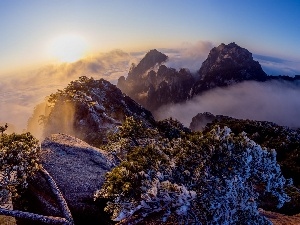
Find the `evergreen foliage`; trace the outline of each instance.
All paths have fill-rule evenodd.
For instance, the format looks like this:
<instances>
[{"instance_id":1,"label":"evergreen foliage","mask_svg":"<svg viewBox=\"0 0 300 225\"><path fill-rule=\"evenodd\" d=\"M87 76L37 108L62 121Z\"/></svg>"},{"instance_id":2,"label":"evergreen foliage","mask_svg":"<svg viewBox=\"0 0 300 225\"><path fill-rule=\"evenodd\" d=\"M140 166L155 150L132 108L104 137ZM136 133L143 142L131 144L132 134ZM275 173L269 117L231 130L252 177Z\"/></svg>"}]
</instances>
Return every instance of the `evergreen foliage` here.
<instances>
[{"instance_id":1,"label":"evergreen foliage","mask_svg":"<svg viewBox=\"0 0 300 225\"><path fill-rule=\"evenodd\" d=\"M265 200L261 203L264 208L268 210L277 211L284 214L293 215L300 212L300 190L299 192L300 184L300 134L300 130L291 129L287 127L280 126L270 122L237 119L224 116L216 116L216 120L206 126L205 130L202 132L209 132L211 128L217 125L221 127L230 127L233 133L237 134L243 131L247 133L247 136L258 144L269 149L275 149L277 153L276 158L277 161L280 166L282 173L286 178L292 178L293 182L296 187L291 187L287 188L287 192L291 198L291 201L285 204L282 208L278 209L274 208L273 200L269 195L265 196Z\"/></svg>"},{"instance_id":2,"label":"evergreen foliage","mask_svg":"<svg viewBox=\"0 0 300 225\"><path fill-rule=\"evenodd\" d=\"M16 198L28 185L27 181L39 168L39 155L40 147L37 139L35 139L30 133L16 134L14 133L9 135L3 134L0 138L0 205L7 202L10 196Z\"/></svg>"},{"instance_id":3,"label":"evergreen foliage","mask_svg":"<svg viewBox=\"0 0 300 225\"><path fill-rule=\"evenodd\" d=\"M95 193L95 198L106 198L110 199L105 210L112 213L112 218L122 224L134 224L152 221L158 224L162 222L171 222L179 224L270 224L270 222L258 213L258 203L261 196L268 194L275 199L278 207L290 199L284 191L289 184L282 175L280 168L276 161L276 152L262 147L248 138L244 132L237 134L232 133L230 129L226 127L213 126L207 133L192 133L186 129L182 129L171 119L159 123L160 127L156 129L142 128L139 122L135 122L132 118L128 118L124 124L115 135L118 139L112 139L107 148L123 150L122 161L118 166L108 173L103 188ZM172 131L175 127L184 131L180 134ZM171 128L169 133L167 127Z\"/></svg>"},{"instance_id":4,"label":"evergreen foliage","mask_svg":"<svg viewBox=\"0 0 300 225\"><path fill-rule=\"evenodd\" d=\"M243 120L227 117L222 117L208 124L204 132L208 132L213 126L218 125L222 127L226 126L231 128L233 133L237 134L243 131L247 133L247 136L262 146L271 149L276 149L277 155L277 160L281 167L284 176L293 178L295 185L300 187L300 164L298 163L300 160L300 130L296 130L290 129L286 127L280 126L270 122L260 121L247 120Z\"/></svg>"}]
</instances>

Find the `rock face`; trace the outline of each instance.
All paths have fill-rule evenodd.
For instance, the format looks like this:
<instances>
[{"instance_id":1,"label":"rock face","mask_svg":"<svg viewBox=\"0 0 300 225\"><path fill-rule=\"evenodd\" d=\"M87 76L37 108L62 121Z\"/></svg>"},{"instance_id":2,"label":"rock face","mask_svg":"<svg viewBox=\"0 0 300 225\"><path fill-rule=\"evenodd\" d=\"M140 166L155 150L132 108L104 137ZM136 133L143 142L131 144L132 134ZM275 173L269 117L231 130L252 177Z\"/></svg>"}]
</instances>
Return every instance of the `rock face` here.
<instances>
[{"instance_id":1,"label":"rock face","mask_svg":"<svg viewBox=\"0 0 300 225\"><path fill-rule=\"evenodd\" d=\"M262 69L259 62L253 60L252 54L246 49L242 48L233 42L227 45L223 44L223 43L217 47L213 48L210 52L207 59L203 63L199 71L199 80L195 84L192 91L193 95L195 95L207 90L217 87L228 86L228 85L247 80L265 81L267 77L266 73Z\"/></svg>"},{"instance_id":2,"label":"rock face","mask_svg":"<svg viewBox=\"0 0 300 225\"><path fill-rule=\"evenodd\" d=\"M149 70L155 68L155 66L159 65L166 61L168 58L166 55L160 52L155 49L151 50L144 56L144 57L136 67L134 64L133 64L128 74L127 80L129 81L133 80L134 81L139 78L140 78Z\"/></svg>"},{"instance_id":3,"label":"rock face","mask_svg":"<svg viewBox=\"0 0 300 225\"><path fill-rule=\"evenodd\" d=\"M93 200L94 192L102 186L105 178L105 173L111 170L115 164L113 157L101 150L93 147L82 141L69 135L61 134L53 134L42 143L42 153L41 158L43 167L48 171L55 181L58 187L66 200L76 224L105 224L105 220L109 220L107 215L103 211L103 207ZM34 198L40 200L40 205L39 210L42 210L42 213L47 215L58 216L59 213L52 196L47 189L47 186L43 180L38 177L31 184L31 190L34 190Z\"/></svg>"},{"instance_id":4,"label":"rock face","mask_svg":"<svg viewBox=\"0 0 300 225\"><path fill-rule=\"evenodd\" d=\"M123 76L119 78L117 86L125 93L151 111L156 109L165 104L181 102L188 99L189 97L190 90L194 82L194 79L189 70L185 69L178 71L172 68L169 68L162 64L167 60L167 56L155 50L150 50L137 66L133 66L130 70L127 79Z\"/></svg>"},{"instance_id":5,"label":"rock face","mask_svg":"<svg viewBox=\"0 0 300 225\"><path fill-rule=\"evenodd\" d=\"M190 124L190 129L193 131L203 131L205 127L208 123L211 123L215 118L216 120L216 116L208 112L203 112L205 113L199 113L195 116L192 118L192 122Z\"/></svg>"},{"instance_id":6,"label":"rock face","mask_svg":"<svg viewBox=\"0 0 300 225\"><path fill-rule=\"evenodd\" d=\"M51 95L47 105L48 109L43 111L49 113L44 116L44 136L48 136L54 133L66 133L79 138L91 144L96 145L102 144L106 139L107 133L113 130L123 122L127 116L131 116L143 122L146 126L150 126L154 123L154 119L151 113L122 92L114 85L104 79L96 80L92 78L80 77L79 80L73 81L63 90ZM38 118L38 116L33 116L33 118Z\"/></svg>"}]
</instances>

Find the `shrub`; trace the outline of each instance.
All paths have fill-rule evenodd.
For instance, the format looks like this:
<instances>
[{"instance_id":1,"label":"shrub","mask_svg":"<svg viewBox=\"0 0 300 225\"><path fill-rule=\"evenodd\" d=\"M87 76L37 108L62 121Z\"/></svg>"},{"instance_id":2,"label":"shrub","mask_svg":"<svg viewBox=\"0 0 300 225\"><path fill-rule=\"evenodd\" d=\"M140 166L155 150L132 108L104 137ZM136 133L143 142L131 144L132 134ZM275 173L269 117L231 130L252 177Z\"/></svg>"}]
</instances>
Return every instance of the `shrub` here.
<instances>
[{"instance_id":1,"label":"shrub","mask_svg":"<svg viewBox=\"0 0 300 225\"><path fill-rule=\"evenodd\" d=\"M16 134L14 133L9 135L3 134L0 138L0 205L6 203L9 197L11 196L14 198L18 197L19 193L27 187L27 179L35 173L39 168L39 161L38 156L40 149L38 142L30 133Z\"/></svg>"},{"instance_id":2,"label":"shrub","mask_svg":"<svg viewBox=\"0 0 300 225\"><path fill-rule=\"evenodd\" d=\"M112 213L112 218L122 224L134 224L144 221L154 221L158 224L167 221L180 224L192 222L198 224L271 224L268 220L259 214L258 207L259 196L269 194L275 199L278 207L290 199L284 190L288 183L282 175L280 168L276 161L276 151L263 148L248 138L244 132L237 135L232 133L228 127L221 128L216 126L206 133L185 133L182 137L164 138L162 133L159 138L148 137L153 141L143 142L149 144L129 146L130 150L120 165L107 174L105 182L101 190L96 192L95 197L109 199L106 211ZM118 142L121 148L127 149L128 145ZM164 129L163 134L168 132Z\"/></svg>"}]
</instances>

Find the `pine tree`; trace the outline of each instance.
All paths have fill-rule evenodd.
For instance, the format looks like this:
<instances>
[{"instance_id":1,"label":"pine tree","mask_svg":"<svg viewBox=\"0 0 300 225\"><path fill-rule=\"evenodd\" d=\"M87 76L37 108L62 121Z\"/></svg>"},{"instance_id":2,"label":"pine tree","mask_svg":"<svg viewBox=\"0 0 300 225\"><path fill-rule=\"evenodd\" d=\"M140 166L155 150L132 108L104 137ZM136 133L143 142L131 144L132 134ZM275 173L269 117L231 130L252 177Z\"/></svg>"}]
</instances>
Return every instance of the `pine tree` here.
<instances>
[{"instance_id":1,"label":"pine tree","mask_svg":"<svg viewBox=\"0 0 300 225\"><path fill-rule=\"evenodd\" d=\"M170 132L166 129L166 125L175 123L171 121L162 123L161 131L155 129L148 134L155 133L155 137L139 132L139 123L130 118L119 131L116 135L120 139L115 139L119 149L123 149L127 154L123 155L120 165L107 174L105 182L101 190L95 192L95 198L105 198L109 199L106 211L112 213L112 219L122 224L135 224L147 221L151 221L157 224L168 222L179 224L259 224L271 224L268 220L259 214L258 207L260 196L267 193L277 199L277 206L281 207L289 198L284 190L290 183L282 176L280 168L276 161L276 151L263 148L247 137L246 133L234 134L229 128L216 126L204 134L200 133L182 132L180 136L173 128L180 127L176 122ZM135 138L138 145L128 145L128 142L119 142L124 136L128 139ZM117 145L110 143L110 147Z\"/></svg>"}]
</instances>

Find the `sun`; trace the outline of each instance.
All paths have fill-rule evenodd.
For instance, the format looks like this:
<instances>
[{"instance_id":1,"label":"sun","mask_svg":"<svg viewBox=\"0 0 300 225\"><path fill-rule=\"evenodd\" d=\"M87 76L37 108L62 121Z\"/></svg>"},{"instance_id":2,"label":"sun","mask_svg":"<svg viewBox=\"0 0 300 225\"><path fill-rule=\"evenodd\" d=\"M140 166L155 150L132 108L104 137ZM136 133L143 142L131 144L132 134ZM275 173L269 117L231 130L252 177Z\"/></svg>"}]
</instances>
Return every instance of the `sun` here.
<instances>
[{"instance_id":1,"label":"sun","mask_svg":"<svg viewBox=\"0 0 300 225\"><path fill-rule=\"evenodd\" d=\"M87 43L85 39L79 35L71 34L67 34L69 35L62 35L53 39L51 43L49 48L51 56L62 62L67 62L69 63L77 61L85 55L87 51Z\"/></svg>"}]
</instances>

